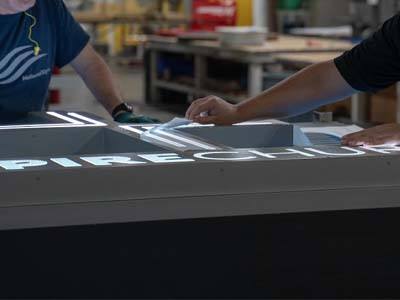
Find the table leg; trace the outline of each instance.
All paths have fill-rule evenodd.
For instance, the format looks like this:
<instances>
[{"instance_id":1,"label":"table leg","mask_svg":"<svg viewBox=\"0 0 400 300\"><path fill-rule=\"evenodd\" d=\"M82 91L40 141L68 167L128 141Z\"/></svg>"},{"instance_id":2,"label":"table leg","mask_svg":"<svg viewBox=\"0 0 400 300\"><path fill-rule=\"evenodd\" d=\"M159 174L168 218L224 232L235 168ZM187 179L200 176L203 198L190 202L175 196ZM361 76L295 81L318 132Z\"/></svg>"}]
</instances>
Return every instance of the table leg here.
<instances>
[{"instance_id":1,"label":"table leg","mask_svg":"<svg viewBox=\"0 0 400 300\"><path fill-rule=\"evenodd\" d=\"M248 78L248 91L249 97L253 97L259 95L263 90L263 65L261 64L251 64L249 65Z\"/></svg>"},{"instance_id":2,"label":"table leg","mask_svg":"<svg viewBox=\"0 0 400 300\"><path fill-rule=\"evenodd\" d=\"M156 83L158 79L157 72L157 70L158 52L154 50L151 50L150 55L150 99L150 103L157 103L159 100L159 92Z\"/></svg>"},{"instance_id":3,"label":"table leg","mask_svg":"<svg viewBox=\"0 0 400 300\"><path fill-rule=\"evenodd\" d=\"M353 94L351 101L351 112L352 122L357 124L358 123L363 123L367 121L368 105L368 101L369 97L367 93L358 93L354 95Z\"/></svg>"},{"instance_id":4,"label":"table leg","mask_svg":"<svg viewBox=\"0 0 400 300\"><path fill-rule=\"evenodd\" d=\"M397 123L399 123L400 125L400 83L397 83L396 86L396 119Z\"/></svg>"},{"instance_id":5,"label":"table leg","mask_svg":"<svg viewBox=\"0 0 400 300\"><path fill-rule=\"evenodd\" d=\"M201 91L204 87L204 79L206 78L207 74L207 60L204 56L198 55L196 55L195 58L195 87L200 95Z\"/></svg>"},{"instance_id":6,"label":"table leg","mask_svg":"<svg viewBox=\"0 0 400 300\"><path fill-rule=\"evenodd\" d=\"M115 24L111 24L107 26L109 26L108 39L108 53L111 57L115 57L117 55L116 38L116 34L115 32L116 28Z\"/></svg>"}]
</instances>

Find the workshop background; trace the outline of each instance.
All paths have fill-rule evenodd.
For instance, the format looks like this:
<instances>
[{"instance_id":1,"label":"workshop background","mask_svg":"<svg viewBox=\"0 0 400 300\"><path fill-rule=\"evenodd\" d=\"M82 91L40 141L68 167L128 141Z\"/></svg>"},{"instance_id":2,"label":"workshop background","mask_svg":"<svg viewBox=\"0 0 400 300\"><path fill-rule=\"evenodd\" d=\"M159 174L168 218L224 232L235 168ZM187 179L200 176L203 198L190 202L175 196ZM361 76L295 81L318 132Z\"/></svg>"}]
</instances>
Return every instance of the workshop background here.
<instances>
[{"instance_id":1,"label":"workshop background","mask_svg":"<svg viewBox=\"0 0 400 300\"><path fill-rule=\"evenodd\" d=\"M191 102L198 97L213 94L235 103L239 102L268 88L308 65L333 58L368 36L387 19L399 11L400 1L392 0L184 0L64 0L75 16L90 34L94 45L110 65L122 90L126 101L133 104L137 112L167 121L176 116L182 116ZM398 87L394 86L377 94L360 94L339 103L318 109L317 117L330 118L344 122L354 122L365 126L400 121ZM88 111L109 118L105 110L100 106L75 73L68 67L62 70L55 70L49 95L50 109L57 110ZM307 120L313 117L311 113L299 118ZM221 26L233 26L234 30L226 30Z\"/></svg>"}]
</instances>

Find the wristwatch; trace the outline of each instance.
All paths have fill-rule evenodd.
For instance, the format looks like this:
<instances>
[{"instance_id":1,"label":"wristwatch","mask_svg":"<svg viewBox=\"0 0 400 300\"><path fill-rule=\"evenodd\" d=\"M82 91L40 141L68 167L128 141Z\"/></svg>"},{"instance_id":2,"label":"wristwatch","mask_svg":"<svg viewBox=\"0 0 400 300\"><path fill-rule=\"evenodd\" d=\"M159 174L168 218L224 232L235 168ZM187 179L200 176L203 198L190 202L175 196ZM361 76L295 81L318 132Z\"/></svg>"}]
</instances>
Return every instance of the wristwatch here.
<instances>
[{"instance_id":1,"label":"wristwatch","mask_svg":"<svg viewBox=\"0 0 400 300\"><path fill-rule=\"evenodd\" d=\"M132 113L134 112L133 107L128 104L124 102L125 103L122 103L113 109L112 114L113 119L116 119L120 114L128 112L128 113Z\"/></svg>"}]
</instances>

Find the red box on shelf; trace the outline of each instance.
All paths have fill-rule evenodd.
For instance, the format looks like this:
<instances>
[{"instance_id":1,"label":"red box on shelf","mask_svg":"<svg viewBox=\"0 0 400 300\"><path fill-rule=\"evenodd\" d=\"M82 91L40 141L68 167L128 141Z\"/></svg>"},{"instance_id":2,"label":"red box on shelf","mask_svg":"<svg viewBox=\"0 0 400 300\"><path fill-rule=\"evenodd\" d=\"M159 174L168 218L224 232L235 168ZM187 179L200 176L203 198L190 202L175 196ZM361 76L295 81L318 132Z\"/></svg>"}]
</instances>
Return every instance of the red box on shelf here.
<instances>
[{"instance_id":1,"label":"red box on shelf","mask_svg":"<svg viewBox=\"0 0 400 300\"><path fill-rule=\"evenodd\" d=\"M237 9L238 11L236 0L193 0L192 7L192 29L195 30L210 31L214 31L216 27L221 26L236 26L237 22Z\"/></svg>"}]
</instances>

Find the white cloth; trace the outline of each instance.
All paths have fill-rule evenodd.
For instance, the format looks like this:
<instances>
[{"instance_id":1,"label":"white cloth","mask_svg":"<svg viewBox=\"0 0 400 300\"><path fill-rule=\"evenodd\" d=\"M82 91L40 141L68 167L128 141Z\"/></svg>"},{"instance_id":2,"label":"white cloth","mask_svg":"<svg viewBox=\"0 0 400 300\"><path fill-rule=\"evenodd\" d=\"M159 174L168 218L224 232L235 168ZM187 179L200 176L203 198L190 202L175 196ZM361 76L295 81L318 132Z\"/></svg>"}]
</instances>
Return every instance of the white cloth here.
<instances>
[{"instance_id":1,"label":"white cloth","mask_svg":"<svg viewBox=\"0 0 400 300\"><path fill-rule=\"evenodd\" d=\"M184 118L175 118L169 122L163 124L155 127L150 131L165 130L172 129L183 126L186 126L192 123L193 122L189 120Z\"/></svg>"}]
</instances>

